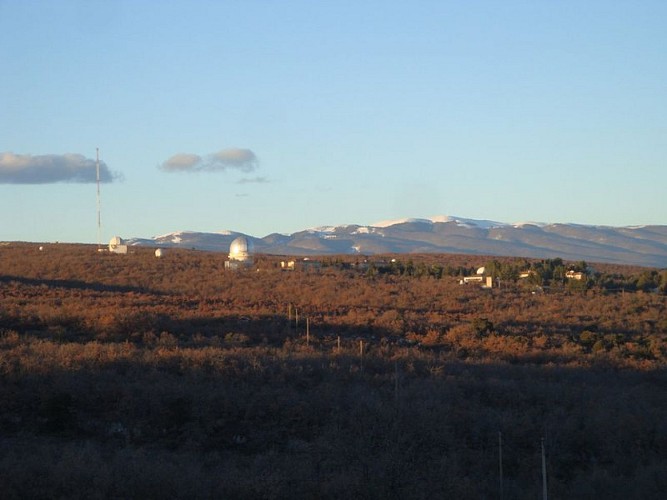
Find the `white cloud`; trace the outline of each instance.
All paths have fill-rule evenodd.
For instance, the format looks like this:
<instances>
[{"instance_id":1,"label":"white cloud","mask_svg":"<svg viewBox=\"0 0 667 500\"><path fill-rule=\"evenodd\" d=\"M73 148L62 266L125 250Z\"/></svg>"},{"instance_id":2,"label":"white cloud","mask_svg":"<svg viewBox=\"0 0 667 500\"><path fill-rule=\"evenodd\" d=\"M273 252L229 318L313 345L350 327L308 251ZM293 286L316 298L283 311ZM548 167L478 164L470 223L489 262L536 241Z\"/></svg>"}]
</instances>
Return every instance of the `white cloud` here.
<instances>
[{"instance_id":1,"label":"white cloud","mask_svg":"<svg viewBox=\"0 0 667 500\"><path fill-rule=\"evenodd\" d=\"M96 161L79 154L68 154L58 155L54 154L42 155L18 155L11 152L0 152L0 184L43 184L63 182L78 183L96 183ZM119 178L119 175L110 171L106 163L100 160L100 181L107 183Z\"/></svg>"},{"instance_id":2,"label":"white cloud","mask_svg":"<svg viewBox=\"0 0 667 500\"><path fill-rule=\"evenodd\" d=\"M256 169L258 165L258 161L256 156L251 150L247 149L232 148L223 150L213 154L208 157L207 170L224 170L228 168L233 168L238 169L244 172L250 172Z\"/></svg>"},{"instance_id":3,"label":"white cloud","mask_svg":"<svg viewBox=\"0 0 667 500\"><path fill-rule=\"evenodd\" d=\"M245 172L252 172L258 168L258 160L255 154L249 149L231 148L219 151L203 157L196 154L186 153L180 153L173 156L161 164L159 168L166 172L219 172L233 169Z\"/></svg>"},{"instance_id":4,"label":"white cloud","mask_svg":"<svg viewBox=\"0 0 667 500\"><path fill-rule=\"evenodd\" d=\"M179 153L171 157L161 165L161 169L168 172L189 171L198 168L196 167L202 163L202 159L199 155L183 153Z\"/></svg>"}]
</instances>

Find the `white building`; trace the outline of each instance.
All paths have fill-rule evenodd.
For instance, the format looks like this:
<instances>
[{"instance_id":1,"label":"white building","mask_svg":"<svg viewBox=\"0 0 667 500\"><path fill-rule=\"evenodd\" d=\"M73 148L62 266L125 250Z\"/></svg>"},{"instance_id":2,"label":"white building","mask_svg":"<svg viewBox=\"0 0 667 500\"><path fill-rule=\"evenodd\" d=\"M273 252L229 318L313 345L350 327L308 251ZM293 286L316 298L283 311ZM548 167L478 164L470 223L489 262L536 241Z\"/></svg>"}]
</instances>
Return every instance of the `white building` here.
<instances>
[{"instance_id":1,"label":"white building","mask_svg":"<svg viewBox=\"0 0 667 500\"><path fill-rule=\"evenodd\" d=\"M577 271L572 270L568 270L565 275L566 278L569 279L581 280L585 278L585 273Z\"/></svg>"},{"instance_id":2,"label":"white building","mask_svg":"<svg viewBox=\"0 0 667 500\"><path fill-rule=\"evenodd\" d=\"M481 285L482 288L493 288L493 278L490 276L486 276L479 274L472 276L466 276L459 280L459 284L464 285L473 283Z\"/></svg>"},{"instance_id":3,"label":"white building","mask_svg":"<svg viewBox=\"0 0 667 500\"><path fill-rule=\"evenodd\" d=\"M128 249L127 245L123 242L122 238L118 236L113 236L110 241L108 248L109 248L109 252L119 254L127 254Z\"/></svg>"},{"instance_id":4,"label":"white building","mask_svg":"<svg viewBox=\"0 0 667 500\"><path fill-rule=\"evenodd\" d=\"M233 270L250 267L254 264L254 247L251 241L246 236L241 236L232 241L230 248L228 259L225 263L225 268L228 269Z\"/></svg>"}]
</instances>

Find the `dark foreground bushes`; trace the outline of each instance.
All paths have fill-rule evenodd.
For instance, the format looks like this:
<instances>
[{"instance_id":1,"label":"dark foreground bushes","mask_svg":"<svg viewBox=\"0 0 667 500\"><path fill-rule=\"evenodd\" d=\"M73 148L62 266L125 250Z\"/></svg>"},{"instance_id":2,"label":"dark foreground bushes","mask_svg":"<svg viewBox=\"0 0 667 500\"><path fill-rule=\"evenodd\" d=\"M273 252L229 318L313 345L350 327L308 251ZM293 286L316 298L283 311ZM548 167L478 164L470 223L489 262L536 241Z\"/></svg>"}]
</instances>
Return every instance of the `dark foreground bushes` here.
<instances>
[{"instance_id":1,"label":"dark foreground bushes","mask_svg":"<svg viewBox=\"0 0 667 500\"><path fill-rule=\"evenodd\" d=\"M437 497L480 498L499 496L498 452L499 432L503 438L504 493L507 498L534 498L540 490L540 439L544 436L548 455L549 490L557 498L658 498L667 486L664 470L667 446L666 399L654 391L667 383L667 376L663 370L639 372L592 366L587 368L544 367L458 360L450 354L399 348L369 351L362 370L359 354L349 350L335 354L300 348L171 349L128 349L91 368L84 353L79 351L80 368L66 370L47 360L40 375L25 375L18 364L4 372L1 397L0 481L4 498L154 498L168 496L182 498L430 498Z\"/></svg>"}]
</instances>

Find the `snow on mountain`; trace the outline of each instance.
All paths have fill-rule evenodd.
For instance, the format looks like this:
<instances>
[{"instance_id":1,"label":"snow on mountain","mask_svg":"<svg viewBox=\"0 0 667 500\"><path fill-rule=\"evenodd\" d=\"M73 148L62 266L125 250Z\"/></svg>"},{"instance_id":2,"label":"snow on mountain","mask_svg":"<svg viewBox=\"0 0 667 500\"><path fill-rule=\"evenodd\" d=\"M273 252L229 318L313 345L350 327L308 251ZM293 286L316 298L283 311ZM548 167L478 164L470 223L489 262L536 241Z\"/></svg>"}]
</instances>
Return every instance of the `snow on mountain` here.
<instances>
[{"instance_id":1,"label":"snow on mountain","mask_svg":"<svg viewBox=\"0 0 667 500\"><path fill-rule=\"evenodd\" d=\"M320 226L318 227L310 228L306 230L308 232L314 234L326 234L335 232L339 227L345 227L343 226Z\"/></svg>"},{"instance_id":2,"label":"snow on mountain","mask_svg":"<svg viewBox=\"0 0 667 500\"><path fill-rule=\"evenodd\" d=\"M477 227L487 229L504 226L508 224L499 222L487 220L478 220L453 216L443 215L439 215L428 218L408 218L382 221L371 224L371 226L384 228L399 224L420 223L428 224L443 223L455 223L460 226L469 227Z\"/></svg>"},{"instance_id":3,"label":"snow on mountain","mask_svg":"<svg viewBox=\"0 0 667 500\"><path fill-rule=\"evenodd\" d=\"M204 233L192 231L178 231L156 236L153 238L155 241L164 242L180 243L186 240L199 237L199 235L204 234ZM213 235L230 236L239 234L241 233L236 233L226 230L210 233L205 233L208 234Z\"/></svg>"},{"instance_id":4,"label":"snow on mountain","mask_svg":"<svg viewBox=\"0 0 667 500\"><path fill-rule=\"evenodd\" d=\"M524 221L526 222L519 222L512 224L513 227L518 228L527 228L536 227L541 228L547 226L548 224L540 222L528 221Z\"/></svg>"},{"instance_id":5,"label":"snow on mountain","mask_svg":"<svg viewBox=\"0 0 667 500\"><path fill-rule=\"evenodd\" d=\"M383 228L392 226L400 224L413 223L433 223L433 221L429 219L413 218L402 218L404 219L389 220L377 222L370 225L373 227L378 227Z\"/></svg>"},{"instance_id":6,"label":"snow on mountain","mask_svg":"<svg viewBox=\"0 0 667 500\"><path fill-rule=\"evenodd\" d=\"M642 265L667 268L667 226L645 226L625 227L591 226L576 224L554 224L523 222L511 224L493 221L441 215L429 218L408 218L383 221L368 225L321 226L286 235L275 233L259 238L246 235L253 243L257 252L282 255L325 255L353 253L371 254L390 253L464 253L493 256L512 256L534 258L555 258ZM133 245L149 245L188 248L227 252L232 241L243 233L231 231L220 231L216 233L205 233L189 231L178 231L147 239L134 238L127 243Z\"/></svg>"}]
</instances>

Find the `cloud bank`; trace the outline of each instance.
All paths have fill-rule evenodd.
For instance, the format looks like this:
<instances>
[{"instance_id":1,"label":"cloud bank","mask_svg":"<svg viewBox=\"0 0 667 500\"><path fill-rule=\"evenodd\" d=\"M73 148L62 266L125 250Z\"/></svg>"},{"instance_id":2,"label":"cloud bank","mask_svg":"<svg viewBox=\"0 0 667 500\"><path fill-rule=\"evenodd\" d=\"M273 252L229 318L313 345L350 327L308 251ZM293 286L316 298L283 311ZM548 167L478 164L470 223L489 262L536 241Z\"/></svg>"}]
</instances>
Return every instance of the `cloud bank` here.
<instances>
[{"instance_id":1,"label":"cloud bank","mask_svg":"<svg viewBox=\"0 0 667 500\"><path fill-rule=\"evenodd\" d=\"M180 153L171 157L158 167L162 170L169 173L178 172L189 172L193 173L202 172L219 172L234 169L243 172L252 172L258 168L258 160L255 154L249 149L234 148L226 149L204 156L188 153Z\"/></svg>"},{"instance_id":2,"label":"cloud bank","mask_svg":"<svg viewBox=\"0 0 667 500\"><path fill-rule=\"evenodd\" d=\"M67 183L96 183L96 161L79 154L47 155L19 155L9 152L0 152L0 184L45 184L62 182ZM104 162L100 160L100 181L107 183L119 178L118 174L112 173Z\"/></svg>"}]
</instances>

